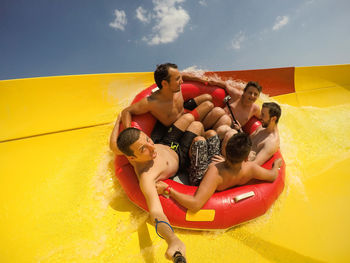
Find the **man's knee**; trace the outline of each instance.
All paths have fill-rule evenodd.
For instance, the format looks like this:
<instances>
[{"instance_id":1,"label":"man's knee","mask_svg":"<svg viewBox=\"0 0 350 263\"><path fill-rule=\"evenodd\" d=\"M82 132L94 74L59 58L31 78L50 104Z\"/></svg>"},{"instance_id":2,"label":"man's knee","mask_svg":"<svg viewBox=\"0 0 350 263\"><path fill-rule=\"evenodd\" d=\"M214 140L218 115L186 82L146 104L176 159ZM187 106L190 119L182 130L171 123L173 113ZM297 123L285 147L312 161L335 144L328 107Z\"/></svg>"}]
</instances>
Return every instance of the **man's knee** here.
<instances>
[{"instance_id":1,"label":"man's knee","mask_svg":"<svg viewBox=\"0 0 350 263\"><path fill-rule=\"evenodd\" d=\"M225 135L228 131L232 129L230 126L226 125L223 125L219 126L216 130L216 131L220 139L223 139Z\"/></svg>"},{"instance_id":2,"label":"man's knee","mask_svg":"<svg viewBox=\"0 0 350 263\"><path fill-rule=\"evenodd\" d=\"M213 130L207 130L205 133L205 138L209 138L214 136L218 134Z\"/></svg>"},{"instance_id":3,"label":"man's knee","mask_svg":"<svg viewBox=\"0 0 350 263\"><path fill-rule=\"evenodd\" d=\"M212 96L209 94L202 94L194 98L195 101L197 105L199 105L207 101L212 101Z\"/></svg>"},{"instance_id":4,"label":"man's knee","mask_svg":"<svg viewBox=\"0 0 350 263\"><path fill-rule=\"evenodd\" d=\"M186 113L184 114L179 118L182 120L182 121L190 123L194 121L195 119L195 117L190 113Z\"/></svg>"},{"instance_id":5,"label":"man's knee","mask_svg":"<svg viewBox=\"0 0 350 263\"><path fill-rule=\"evenodd\" d=\"M230 138L235 134L238 133L237 130L231 128L231 129L226 132L224 138L224 140L228 140Z\"/></svg>"},{"instance_id":6,"label":"man's knee","mask_svg":"<svg viewBox=\"0 0 350 263\"><path fill-rule=\"evenodd\" d=\"M208 101L205 101L198 106L202 108L204 109L207 109L208 111L213 110L214 106L214 104L210 101L206 100Z\"/></svg>"},{"instance_id":7,"label":"man's knee","mask_svg":"<svg viewBox=\"0 0 350 263\"><path fill-rule=\"evenodd\" d=\"M212 112L212 117L218 119L225 115L225 113L224 109L223 109L220 107L214 107L211 112Z\"/></svg>"},{"instance_id":8,"label":"man's knee","mask_svg":"<svg viewBox=\"0 0 350 263\"><path fill-rule=\"evenodd\" d=\"M196 136L193 140L193 144L195 142L201 141L205 141L206 139L204 137L200 136Z\"/></svg>"},{"instance_id":9,"label":"man's knee","mask_svg":"<svg viewBox=\"0 0 350 263\"><path fill-rule=\"evenodd\" d=\"M200 135L204 133L204 128L202 123L198 121L193 121L190 125L187 130L192 132L198 135Z\"/></svg>"},{"instance_id":10,"label":"man's knee","mask_svg":"<svg viewBox=\"0 0 350 263\"><path fill-rule=\"evenodd\" d=\"M220 128L219 127L224 125L227 126L231 126L232 122L230 117L226 114L222 115L216 123L215 122L214 129Z\"/></svg>"}]
</instances>

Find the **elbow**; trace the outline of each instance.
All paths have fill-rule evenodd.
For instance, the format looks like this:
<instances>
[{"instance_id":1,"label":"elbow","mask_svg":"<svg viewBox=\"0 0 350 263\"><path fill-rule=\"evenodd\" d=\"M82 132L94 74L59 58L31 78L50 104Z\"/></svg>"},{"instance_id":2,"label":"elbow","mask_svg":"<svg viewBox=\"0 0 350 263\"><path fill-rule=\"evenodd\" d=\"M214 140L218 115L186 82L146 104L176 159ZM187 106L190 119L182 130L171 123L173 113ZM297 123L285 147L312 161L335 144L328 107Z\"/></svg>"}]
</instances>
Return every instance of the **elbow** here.
<instances>
[{"instance_id":1,"label":"elbow","mask_svg":"<svg viewBox=\"0 0 350 263\"><path fill-rule=\"evenodd\" d=\"M275 181L279 173L279 171L277 168L273 173L273 174L270 181L273 182Z\"/></svg>"},{"instance_id":2,"label":"elbow","mask_svg":"<svg viewBox=\"0 0 350 263\"><path fill-rule=\"evenodd\" d=\"M123 120L125 117L129 112L128 108L129 107L125 108L121 111L121 119Z\"/></svg>"},{"instance_id":3,"label":"elbow","mask_svg":"<svg viewBox=\"0 0 350 263\"><path fill-rule=\"evenodd\" d=\"M197 213L200 209L201 211L202 206L203 206L202 204L194 203L192 204L188 207L188 210L193 213Z\"/></svg>"}]
</instances>

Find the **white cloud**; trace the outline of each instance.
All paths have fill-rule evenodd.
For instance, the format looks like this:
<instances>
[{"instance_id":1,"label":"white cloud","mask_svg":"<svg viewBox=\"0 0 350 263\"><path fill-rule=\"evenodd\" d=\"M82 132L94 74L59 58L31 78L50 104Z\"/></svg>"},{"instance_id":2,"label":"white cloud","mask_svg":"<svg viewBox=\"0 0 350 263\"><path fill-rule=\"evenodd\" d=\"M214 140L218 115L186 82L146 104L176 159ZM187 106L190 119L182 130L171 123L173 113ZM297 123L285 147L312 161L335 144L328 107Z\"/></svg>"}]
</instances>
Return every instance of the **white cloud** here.
<instances>
[{"instance_id":1,"label":"white cloud","mask_svg":"<svg viewBox=\"0 0 350 263\"><path fill-rule=\"evenodd\" d=\"M126 23L127 25L127 20L125 12L122 10L119 11L117 8L114 12L115 16L115 20L109 24L110 27L124 31L125 29Z\"/></svg>"},{"instance_id":2,"label":"white cloud","mask_svg":"<svg viewBox=\"0 0 350 263\"><path fill-rule=\"evenodd\" d=\"M151 14L141 6L139 6L136 10L136 16L141 22L145 23L149 23L151 20Z\"/></svg>"},{"instance_id":3,"label":"white cloud","mask_svg":"<svg viewBox=\"0 0 350 263\"><path fill-rule=\"evenodd\" d=\"M239 50L241 47L242 41L243 43L246 39L246 37L244 33L245 32L240 31L238 34L237 33L231 43L231 47L236 50Z\"/></svg>"},{"instance_id":4,"label":"white cloud","mask_svg":"<svg viewBox=\"0 0 350 263\"><path fill-rule=\"evenodd\" d=\"M199 3L199 4L203 6L207 6L207 4L206 0L200 0Z\"/></svg>"},{"instance_id":5,"label":"white cloud","mask_svg":"<svg viewBox=\"0 0 350 263\"><path fill-rule=\"evenodd\" d=\"M161 44L170 43L177 39L179 35L183 32L186 25L189 21L190 17L186 10L185 10L179 5L185 0L153 0L153 4L154 6L153 11L150 17L156 21L156 25L152 29L153 33L147 37L142 38L145 41L150 45L157 45Z\"/></svg>"},{"instance_id":6,"label":"white cloud","mask_svg":"<svg viewBox=\"0 0 350 263\"><path fill-rule=\"evenodd\" d=\"M276 21L273 27L272 26L272 30L276 31L280 29L286 25L287 25L289 21L289 17L287 16L278 16L276 19Z\"/></svg>"}]
</instances>

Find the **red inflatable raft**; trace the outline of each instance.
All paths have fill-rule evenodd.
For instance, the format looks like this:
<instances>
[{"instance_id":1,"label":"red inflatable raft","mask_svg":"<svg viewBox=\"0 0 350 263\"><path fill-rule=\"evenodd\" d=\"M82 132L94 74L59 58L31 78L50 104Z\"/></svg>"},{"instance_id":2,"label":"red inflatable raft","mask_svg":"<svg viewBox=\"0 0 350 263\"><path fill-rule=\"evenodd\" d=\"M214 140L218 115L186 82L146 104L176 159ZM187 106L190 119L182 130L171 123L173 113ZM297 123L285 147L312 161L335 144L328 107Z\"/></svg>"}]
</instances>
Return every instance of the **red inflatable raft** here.
<instances>
[{"instance_id":1,"label":"red inflatable raft","mask_svg":"<svg viewBox=\"0 0 350 263\"><path fill-rule=\"evenodd\" d=\"M285 177L285 165L284 161L277 178L273 183L269 182L257 182L259 183L235 187L221 192L216 192L203 207L198 213L192 213L172 199L159 196L164 212L173 226L181 228L194 229L204 229L208 230L219 229L226 229L239 224L253 219L264 214L278 197L283 190ZM141 208L148 211L146 201L138 185L138 180L133 168L124 156L117 156L115 161L116 175L122 187L131 201ZM182 85L182 90L184 101L204 93L210 93L213 97L214 106L224 107L223 98L226 96L224 90L220 88L207 86L194 82L187 82ZM133 121L132 126L139 128L150 136L156 121L150 113L133 117ZM170 185L176 190L186 194L193 195L198 187L184 185L169 179L164 182ZM243 127L245 132L251 133L261 124L257 119L252 119ZM155 84L141 92L136 96L132 103L134 103L151 94L156 85ZM275 155L262 166L271 170L273 162L277 158L282 158L281 153L278 151Z\"/></svg>"}]
</instances>

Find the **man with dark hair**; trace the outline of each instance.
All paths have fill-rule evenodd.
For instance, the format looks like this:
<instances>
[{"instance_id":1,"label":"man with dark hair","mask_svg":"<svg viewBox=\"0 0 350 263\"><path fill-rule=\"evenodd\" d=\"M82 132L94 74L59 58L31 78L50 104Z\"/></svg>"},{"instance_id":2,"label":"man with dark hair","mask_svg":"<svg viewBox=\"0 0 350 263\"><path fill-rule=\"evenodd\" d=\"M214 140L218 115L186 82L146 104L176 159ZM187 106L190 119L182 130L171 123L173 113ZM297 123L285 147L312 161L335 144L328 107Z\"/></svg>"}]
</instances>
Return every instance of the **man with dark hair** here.
<instances>
[{"instance_id":1,"label":"man with dark hair","mask_svg":"<svg viewBox=\"0 0 350 263\"><path fill-rule=\"evenodd\" d=\"M164 63L166 64L161 64L157 66L156 70L154 72L154 79L156 83L158 88L161 89L163 88L162 83L163 80L166 80L168 83L170 80L171 75L169 73L169 68L178 69L178 67L176 64L170 63Z\"/></svg>"},{"instance_id":2,"label":"man with dark hair","mask_svg":"<svg viewBox=\"0 0 350 263\"><path fill-rule=\"evenodd\" d=\"M165 190L168 195L174 199L180 204L191 211L196 212L202 208L203 206L216 191L222 191L237 185L243 185L247 183L252 179L255 179L269 181L274 181L278 174L278 169L282 164L282 160L278 159L274 162L272 170L268 170L255 163L246 161L251 148L252 143L248 135L244 133L238 133L232 129L231 133L226 133L223 143L223 154L225 158L215 157L213 162L207 167L207 170L194 196L181 193L173 189L163 182L158 182L156 186L157 188L158 194L164 194Z\"/></svg>"},{"instance_id":3,"label":"man with dark hair","mask_svg":"<svg viewBox=\"0 0 350 263\"><path fill-rule=\"evenodd\" d=\"M281 108L277 103L273 102L266 102L262 104L261 115L261 119L262 125L258 127L256 131L250 135L253 143L251 156L249 156L249 160L261 165L267 161L279 148L280 144L280 140L279 135L277 124L281 115Z\"/></svg>"},{"instance_id":4,"label":"man with dark hair","mask_svg":"<svg viewBox=\"0 0 350 263\"><path fill-rule=\"evenodd\" d=\"M158 233L165 239L168 244L166 255L170 259L178 250L185 256L185 245L172 231L167 218L164 213L157 193L156 186L157 182L173 176L179 171L185 170L189 165L188 151L193 139L197 136L204 134L203 125L199 122L194 120L194 116L188 113L181 116L169 129L166 134L161 140L159 144L155 144L144 132L132 127L127 128L119 134L120 119L119 115L110 139L110 147L114 153L125 156L133 167L138 178L140 187L145 197L149 210L151 221L157 224Z\"/></svg>"},{"instance_id":5,"label":"man with dark hair","mask_svg":"<svg viewBox=\"0 0 350 263\"><path fill-rule=\"evenodd\" d=\"M162 129L167 131L167 128L177 120L180 116L184 114L184 105L197 120L201 120L206 116L208 112L214 108L212 101L211 103L212 98L210 94L204 94L199 96L184 104L184 100L181 91L181 84L183 83L183 79L188 80L195 81L200 79L189 74L185 74L182 76L178 69L176 64L168 63L157 65L157 68L154 73L154 79L159 89L155 89L151 95L125 108L122 112L122 122L125 128L130 127L132 115L137 115L149 112L163 125L167 127ZM158 124L155 129L160 129Z\"/></svg>"},{"instance_id":6,"label":"man with dark hair","mask_svg":"<svg viewBox=\"0 0 350 263\"><path fill-rule=\"evenodd\" d=\"M226 114L221 117L218 121L220 125L228 125L238 130L247 123L250 118L254 116L258 118L260 117L260 111L259 107L255 103L259 96L263 88L257 83L259 82L249 81L246 85L243 91L235 87L229 86L231 85L226 85L226 90L231 98L229 102L229 106L231 110L226 106L225 109ZM238 122L238 126L234 121L232 114L234 115L234 117Z\"/></svg>"}]
</instances>

